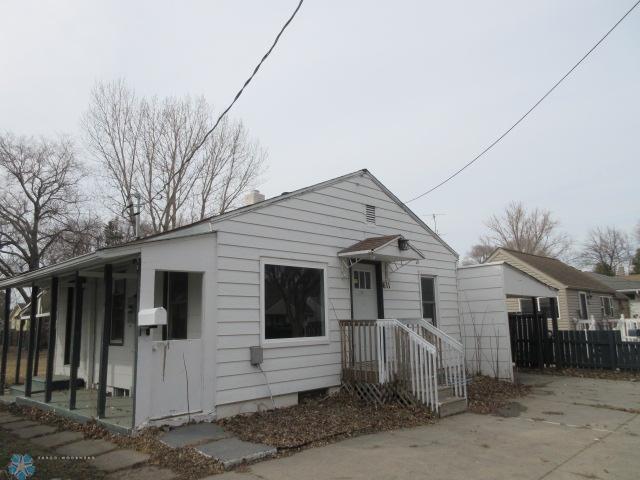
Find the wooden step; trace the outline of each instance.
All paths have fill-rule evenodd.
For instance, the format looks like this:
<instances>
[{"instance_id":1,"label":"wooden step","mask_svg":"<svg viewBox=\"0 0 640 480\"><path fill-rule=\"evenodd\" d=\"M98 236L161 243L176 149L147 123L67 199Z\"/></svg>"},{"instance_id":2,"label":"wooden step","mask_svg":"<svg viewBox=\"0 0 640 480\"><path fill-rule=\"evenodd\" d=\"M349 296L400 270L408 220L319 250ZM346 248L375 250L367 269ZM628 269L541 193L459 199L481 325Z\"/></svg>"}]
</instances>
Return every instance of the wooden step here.
<instances>
[{"instance_id":1,"label":"wooden step","mask_svg":"<svg viewBox=\"0 0 640 480\"><path fill-rule=\"evenodd\" d=\"M467 400L464 398L456 397L452 396L452 397L439 401L439 416L442 418L454 415L465 412L467 409Z\"/></svg>"}]
</instances>

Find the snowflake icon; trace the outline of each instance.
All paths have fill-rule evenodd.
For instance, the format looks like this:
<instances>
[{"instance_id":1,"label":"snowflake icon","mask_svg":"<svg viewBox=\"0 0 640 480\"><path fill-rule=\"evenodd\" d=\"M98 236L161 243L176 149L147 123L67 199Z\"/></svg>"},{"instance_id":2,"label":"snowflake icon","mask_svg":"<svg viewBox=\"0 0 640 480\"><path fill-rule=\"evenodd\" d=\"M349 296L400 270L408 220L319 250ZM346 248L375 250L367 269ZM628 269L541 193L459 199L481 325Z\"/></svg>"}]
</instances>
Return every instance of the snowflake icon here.
<instances>
[{"instance_id":1,"label":"snowflake icon","mask_svg":"<svg viewBox=\"0 0 640 480\"><path fill-rule=\"evenodd\" d=\"M36 469L33 463L33 459L30 455L26 454L22 455L17 454L13 454L11 457L10 463L8 467L8 472L14 477L19 480L25 480L35 474Z\"/></svg>"}]
</instances>

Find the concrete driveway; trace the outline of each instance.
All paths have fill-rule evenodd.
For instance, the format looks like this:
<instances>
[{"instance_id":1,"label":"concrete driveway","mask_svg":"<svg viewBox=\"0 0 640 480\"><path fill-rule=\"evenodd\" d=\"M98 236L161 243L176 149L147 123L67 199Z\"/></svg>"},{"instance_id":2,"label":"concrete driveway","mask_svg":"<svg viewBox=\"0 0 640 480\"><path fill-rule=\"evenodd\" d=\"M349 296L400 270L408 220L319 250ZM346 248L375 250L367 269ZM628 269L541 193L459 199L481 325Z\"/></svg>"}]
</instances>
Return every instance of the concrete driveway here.
<instances>
[{"instance_id":1,"label":"concrete driveway","mask_svg":"<svg viewBox=\"0 0 640 480\"><path fill-rule=\"evenodd\" d=\"M640 409L640 382L616 381L547 376L529 375L522 378L525 382L534 385L533 394L513 404L502 412L502 416L464 414L444 419L436 425L363 436L324 447L306 450L298 454L253 465L244 473L228 472L216 480L280 479L412 479L416 478L477 480L482 479L640 479L640 419L638 414L629 412L624 409Z\"/></svg>"}]
</instances>

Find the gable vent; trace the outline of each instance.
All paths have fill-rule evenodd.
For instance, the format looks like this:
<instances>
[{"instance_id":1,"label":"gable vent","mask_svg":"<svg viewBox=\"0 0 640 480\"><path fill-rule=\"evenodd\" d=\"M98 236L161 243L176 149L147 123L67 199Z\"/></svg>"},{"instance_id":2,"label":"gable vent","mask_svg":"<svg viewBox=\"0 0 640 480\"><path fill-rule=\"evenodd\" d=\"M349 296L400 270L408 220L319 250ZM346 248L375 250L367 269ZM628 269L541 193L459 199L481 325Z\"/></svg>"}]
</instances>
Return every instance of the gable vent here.
<instances>
[{"instance_id":1,"label":"gable vent","mask_svg":"<svg viewBox=\"0 0 640 480\"><path fill-rule=\"evenodd\" d=\"M375 206L370 205L366 205L365 215L367 223L371 223L375 224L376 221Z\"/></svg>"}]
</instances>

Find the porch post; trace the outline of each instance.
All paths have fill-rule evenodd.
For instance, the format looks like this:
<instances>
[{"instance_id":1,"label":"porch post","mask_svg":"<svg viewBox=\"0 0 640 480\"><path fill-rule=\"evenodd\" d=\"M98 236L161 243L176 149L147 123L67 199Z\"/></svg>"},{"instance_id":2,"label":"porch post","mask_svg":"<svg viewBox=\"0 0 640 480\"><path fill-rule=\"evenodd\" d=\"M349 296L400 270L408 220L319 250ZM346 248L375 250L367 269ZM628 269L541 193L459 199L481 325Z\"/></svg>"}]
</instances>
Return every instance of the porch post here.
<instances>
[{"instance_id":1,"label":"porch post","mask_svg":"<svg viewBox=\"0 0 640 480\"><path fill-rule=\"evenodd\" d=\"M75 296L74 300L75 306L75 312L73 321L71 345L70 385L69 396L69 409L73 411L76 407L77 376L79 366L82 328L83 289L81 276L79 271L76 271L75 276L74 290Z\"/></svg>"},{"instance_id":2,"label":"porch post","mask_svg":"<svg viewBox=\"0 0 640 480\"><path fill-rule=\"evenodd\" d=\"M557 310L557 300L554 296L553 298L549 298L549 303L551 311L552 325L553 338L553 342L552 346L554 355L554 362L557 369L560 369L561 367L559 348L558 329L558 322L556 310Z\"/></svg>"},{"instance_id":3,"label":"porch post","mask_svg":"<svg viewBox=\"0 0 640 480\"><path fill-rule=\"evenodd\" d=\"M49 332L48 337L47 361L46 368L45 391L45 402L47 403L51 402L52 394L53 369L54 365L57 318L58 308L58 278L54 276L51 280L50 295L51 295L50 302Z\"/></svg>"},{"instance_id":4,"label":"porch post","mask_svg":"<svg viewBox=\"0 0 640 480\"><path fill-rule=\"evenodd\" d=\"M25 320L19 318L18 346L17 350L17 354L14 384L17 385L19 384L19 380L21 364L21 358L22 354L24 326Z\"/></svg>"},{"instance_id":5,"label":"porch post","mask_svg":"<svg viewBox=\"0 0 640 480\"><path fill-rule=\"evenodd\" d=\"M534 333L537 337L538 349L537 353L538 359L538 365L539 369L543 370L544 368L543 340L543 335L541 322L539 322L539 315L537 301L537 297L531 297L532 305L533 317Z\"/></svg>"},{"instance_id":6,"label":"porch post","mask_svg":"<svg viewBox=\"0 0 640 480\"><path fill-rule=\"evenodd\" d=\"M112 306L113 276L113 265L107 264L104 269L104 300L105 298L102 338L100 355L99 378L97 413L98 418L104 418L106 406L106 389L108 362L109 347L111 334Z\"/></svg>"},{"instance_id":7,"label":"porch post","mask_svg":"<svg viewBox=\"0 0 640 480\"><path fill-rule=\"evenodd\" d=\"M5 292L4 319L4 327L2 343L2 355L0 365L0 395L4 395L4 391L6 383L6 370L8 357L10 320L11 289L6 289Z\"/></svg>"},{"instance_id":8,"label":"porch post","mask_svg":"<svg viewBox=\"0 0 640 480\"><path fill-rule=\"evenodd\" d=\"M31 397L34 360L34 351L36 332L38 287L34 284L32 284L31 291L31 297L30 318L28 344L28 349L27 366L25 380L25 388L24 392L26 397Z\"/></svg>"},{"instance_id":9,"label":"porch post","mask_svg":"<svg viewBox=\"0 0 640 480\"><path fill-rule=\"evenodd\" d=\"M38 376L39 370L39 354L40 350L39 346L41 342L42 326L42 317L36 317L36 327L35 342L33 373L34 377Z\"/></svg>"}]
</instances>

